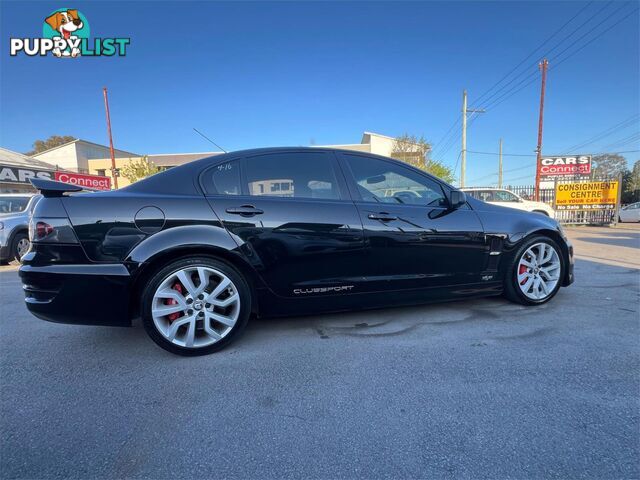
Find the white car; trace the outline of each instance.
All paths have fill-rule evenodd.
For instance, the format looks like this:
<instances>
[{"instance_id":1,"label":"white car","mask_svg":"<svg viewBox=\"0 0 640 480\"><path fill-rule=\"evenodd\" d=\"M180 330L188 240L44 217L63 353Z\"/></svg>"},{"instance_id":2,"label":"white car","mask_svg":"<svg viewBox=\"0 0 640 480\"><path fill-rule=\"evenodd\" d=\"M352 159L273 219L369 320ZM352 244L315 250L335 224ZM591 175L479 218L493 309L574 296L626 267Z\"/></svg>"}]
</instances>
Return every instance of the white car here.
<instances>
[{"instance_id":1,"label":"white car","mask_svg":"<svg viewBox=\"0 0 640 480\"><path fill-rule=\"evenodd\" d=\"M508 190L495 188L461 188L465 193L477 199L488 203L546 215L555 219L555 212L552 207L545 203L527 200Z\"/></svg>"},{"instance_id":2,"label":"white car","mask_svg":"<svg viewBox=\"0 0 640 480\"><path fill-rule=\"evenodd\" d=\"M632 204L627 205L621 208L619 212L619 222L640 222L640 201Z\"/></svg>"},{"instance_id":3,"label":"white car","mask_svg":"<svg viewBox=\"0 0 640 480\"><path fill-rule=\"evenodd\" d=\"M28 235L28 231L29 217L41 195L27 194L0 194L0 264L8 262L14 259L18 260L29 250L30 246Z\"/></svg>"}]
</instances>

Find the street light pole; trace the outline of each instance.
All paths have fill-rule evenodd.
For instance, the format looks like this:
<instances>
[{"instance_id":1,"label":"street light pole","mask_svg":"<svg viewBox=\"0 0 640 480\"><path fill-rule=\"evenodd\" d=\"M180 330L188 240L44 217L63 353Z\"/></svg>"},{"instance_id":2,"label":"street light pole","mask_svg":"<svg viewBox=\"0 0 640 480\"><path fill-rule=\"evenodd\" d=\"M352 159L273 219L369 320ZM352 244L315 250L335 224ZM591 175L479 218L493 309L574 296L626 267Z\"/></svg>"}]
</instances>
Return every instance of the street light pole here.
<instances>
[{"instance_id":1,"label":"street light pole","mask_svg":"<svg viewBox=\"0 0 640 480\"><path fill-rule=\"evenodd\" d=\"M111 162L112 170L112 175L114 187L116 190L118 187L118 182L116 168L115 157L112 136L108 98L107 89L105 86L103 89L104 101L105 105L107 126L109 139L110 151Z\"/></svg>"},{"instance_id":2,"label":"street light pole","mask_svg":"<svg viewBox=\"0 0 640 480\"><path fill-rule=\"evenodd\" d=\"M466 130L467 132L467 113L483 113L486 111L482 109L469 109L467 106L467 93L466 88L463 92L462 113L462 134L461 157L461 170L460 187L465 187L466 167L467 139Z\"/></svg>"},{"instance_id":3,"label":"street light pole","mask_svg":"<svg viewBox=\"0 0 640 480\"><path fill-rule=\"evenodd\" d=\"M503 178L503 161L502 152L503 144L503 140L504 139L500 138L499 143L499 162L498 183L498 188L502 188Z\"/></svg>"},{"instance_id":4,"label":"street light pole","mask_svg":"<svg viewBox=\"0 0 640 480\"><path fill-rule=\"evenodd\" d=\"M538 137L536 153L537 154L536 167L535 192L535 200L539 201L540 168L542 150L543 128L544 101L545 97L546 78L549 60L545 59L538 65L542 72L541 89L539 113Z\"/></svg>"}]
</instances>

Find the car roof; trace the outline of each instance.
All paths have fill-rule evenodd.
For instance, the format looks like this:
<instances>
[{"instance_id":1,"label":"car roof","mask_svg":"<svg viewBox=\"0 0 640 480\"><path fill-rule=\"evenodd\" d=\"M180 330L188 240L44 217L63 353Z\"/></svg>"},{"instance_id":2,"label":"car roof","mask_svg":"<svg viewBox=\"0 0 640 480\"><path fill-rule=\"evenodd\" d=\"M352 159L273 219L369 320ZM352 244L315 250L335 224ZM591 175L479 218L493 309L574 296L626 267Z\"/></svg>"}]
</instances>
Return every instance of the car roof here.
<instances>
[{"instance_id":1,"label":"car roof","mask_svg":"<svg viewBox=\"0 0 640 480\"><path fill-rule=\"evenodd\" d=\"M20 197L29 198L37 194L34 193L30 194L20 193L0 193L0 197Z\"/></svg>"},{"instance_id":2,"label":"car roof","mask_svg":"<svg viewBox=\"0 0 640 480\"><path fill-rule=\"evenodd\" d=\"M154 193L161 192L165 194L199 194L199 189L195 185L198 180L198 174L207 167L250 156L287 152L334 152L380 159L403 164L407 168L418 171L453 189L455 187L427 172L422 171L408 164L392 158L370 153L330 147L290 147L274 147L258 148L234 151L207 157L172 168L146 178L120 189L120 191L125 191L139 193ZM108 192L100 192L101 196Z\"/></svg>"}]
</instances>

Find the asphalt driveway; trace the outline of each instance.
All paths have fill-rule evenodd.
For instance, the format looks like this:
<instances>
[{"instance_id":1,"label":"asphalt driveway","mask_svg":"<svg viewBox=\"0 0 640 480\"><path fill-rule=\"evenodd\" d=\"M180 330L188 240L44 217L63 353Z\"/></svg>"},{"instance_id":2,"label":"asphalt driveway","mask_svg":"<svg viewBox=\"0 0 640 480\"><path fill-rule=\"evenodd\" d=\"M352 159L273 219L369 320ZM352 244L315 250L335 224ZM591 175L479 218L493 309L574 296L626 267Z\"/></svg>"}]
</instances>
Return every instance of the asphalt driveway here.
<instances>
[{"instance_id":1,"label":"asphalt driveway","mask_svg":"<svg viewBox=\"0 0 640 480\"><path fill-rule=\"evenodd\" d=\"M428 306L251 322L243 338L224 351L204 358L175 357L155 346L140 328L127 329L59 325L39 321L27 313L14 266L0 269L0 477L5 478L213 478L461 478L638 478L640 474L640 229L629 225L614 229L570 228L577 252L576 283L543 307L525 308L498 298ZM108 301L96 294L96 308Z\"/></svg>"}]
</instances>

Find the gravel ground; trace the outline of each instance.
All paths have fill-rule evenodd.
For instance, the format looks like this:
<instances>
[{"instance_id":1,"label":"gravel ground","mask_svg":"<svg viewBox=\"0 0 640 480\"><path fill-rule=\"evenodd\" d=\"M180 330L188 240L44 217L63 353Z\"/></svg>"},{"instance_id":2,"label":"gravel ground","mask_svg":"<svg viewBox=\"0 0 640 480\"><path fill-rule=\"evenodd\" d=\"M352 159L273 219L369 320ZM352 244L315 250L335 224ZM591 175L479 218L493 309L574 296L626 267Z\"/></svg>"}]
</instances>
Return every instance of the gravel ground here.
<instances>
[{"instance_id":1,"label":"gravel ground","mask_svg":"<svg viewBox=\"0 0 640 480\"><path fill-rule=\"evenodd\" d=\"M640 228L626 225L621 228L569 228L577 252L576 283L541 308L525 308L497 298L437 305L251 322L244 337L224 351L208 357L182 358L167 353L152 344L141 328L126 329L59 325L38 320L26 312L15 267L0 267L0 478L167 478L188 477L261 478L623 478L640 478L640 312Z\"/></svg>"}]
</instances>

